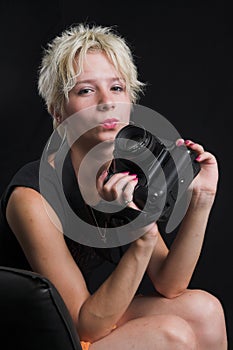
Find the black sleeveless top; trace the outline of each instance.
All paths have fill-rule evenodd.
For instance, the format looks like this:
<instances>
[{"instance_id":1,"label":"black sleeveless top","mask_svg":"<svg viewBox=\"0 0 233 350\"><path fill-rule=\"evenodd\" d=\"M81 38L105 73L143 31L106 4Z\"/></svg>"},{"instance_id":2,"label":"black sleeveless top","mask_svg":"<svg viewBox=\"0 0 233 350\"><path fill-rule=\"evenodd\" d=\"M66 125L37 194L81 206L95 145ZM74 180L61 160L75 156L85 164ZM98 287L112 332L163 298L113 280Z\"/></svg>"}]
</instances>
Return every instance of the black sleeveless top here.
<instances>
[{"instance_id":1,"label":"black sleeveless top","mask_svg":"<svg viewBox=\"0 0 233 350\"><path fill-rule=\"evenodd\" d=\"M21 186L31 188L40 193L40 187L39 174L41 160L36 160L25 165L16 173L5 190L1 198L0 205L0 265L28 270L32 270L24 254L20 245L8 224L6 217L6 207L11 194L15 187ZM92 293L96 290L113 271L124 253L128 249L129 244L112 248L97 248L79 243L69 237L65 233L64 237L69 250L73 258L80 269L87 284L88 289ZM90 215L90 212L84 202L80 192L70 157L68 153L64 163L65 173L66 178L64 182L64 189L67 200L74 210L79 212L83 220L89 221L93 220ZM152 292L154 288L146 273L136 293L145 294ZM54 168L48 164L48 169L47 173L54 177ZM56 188L53 195L57 196ZM53 209L57 212L57 207Z\"/></svg>"}]
</instances>

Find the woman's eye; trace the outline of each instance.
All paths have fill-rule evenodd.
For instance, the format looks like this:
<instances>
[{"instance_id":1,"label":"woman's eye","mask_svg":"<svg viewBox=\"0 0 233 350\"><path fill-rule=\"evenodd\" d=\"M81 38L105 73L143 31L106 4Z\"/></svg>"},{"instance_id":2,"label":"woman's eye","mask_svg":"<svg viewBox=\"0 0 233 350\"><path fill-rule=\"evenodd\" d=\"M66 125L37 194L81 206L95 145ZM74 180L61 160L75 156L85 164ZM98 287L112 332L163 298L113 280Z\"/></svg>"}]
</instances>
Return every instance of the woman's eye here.
<instances>
[{"instance_id":1,"label":"woman's eye","mask_svg":"<svg viewBox=\"0 0 233 350\"><path fill-rule=\"evenodd\" d=\"M123 91L123 87L118 85L114 86L112 88L113 91Z\"/></svg>"},{"instance_id":2,"label":"woman's eye","mask_svg":"<svg viewBox=\"0 0 233 350\"><path fill-rule=\"evenodd\" d=\"M82 95L90 93L92 90L89 88L86 88L82 89L78 91L78 95Z\"/></svg>"}]
</instances>

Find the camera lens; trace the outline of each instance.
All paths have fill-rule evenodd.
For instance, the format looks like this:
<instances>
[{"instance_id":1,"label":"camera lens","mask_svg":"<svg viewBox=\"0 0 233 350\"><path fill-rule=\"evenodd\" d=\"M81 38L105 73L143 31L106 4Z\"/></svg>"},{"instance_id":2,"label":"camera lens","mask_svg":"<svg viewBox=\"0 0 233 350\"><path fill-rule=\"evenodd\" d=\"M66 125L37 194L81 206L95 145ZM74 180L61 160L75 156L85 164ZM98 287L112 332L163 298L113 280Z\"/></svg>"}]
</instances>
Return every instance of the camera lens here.
<instances>
[{"instance_id":1,"label":"camera lens","mask_svg":"<svg viewBox=\"0 0 233 350\"><path fill-rule=\"evenodd\" d=\"M116 150L120 156L125 155L125 153L129 153L129 154L137 152L136 153L138 154L145 146L146 140L147 142L146 132L144 129L130 125L129 125L125 127L117 134L115 145Z\"/></svg>"},{"instance_id":2,"label":"camera lens","mask_svg":"<svg viewBox=\"0 0 233 350\"><path fill-rule=\"evenodd\" d=\"M132 160L136 158L138 162L150 161L152 154L156 156L160 153L162 146L161 142L154 136L146 130L144 128L133 125L127 125L119 131L116 137L115 141L115 145L114 156L117 157L127 158Z\"/></svg>"}]
</instances>

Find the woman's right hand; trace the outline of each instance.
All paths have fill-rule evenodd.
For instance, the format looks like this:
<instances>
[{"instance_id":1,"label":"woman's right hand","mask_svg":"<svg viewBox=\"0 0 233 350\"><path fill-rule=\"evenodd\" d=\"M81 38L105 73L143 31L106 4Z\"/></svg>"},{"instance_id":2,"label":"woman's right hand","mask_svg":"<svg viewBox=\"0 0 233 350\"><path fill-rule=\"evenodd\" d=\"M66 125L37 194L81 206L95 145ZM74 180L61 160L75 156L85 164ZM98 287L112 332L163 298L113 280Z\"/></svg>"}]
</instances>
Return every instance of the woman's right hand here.
<instances>
[{"instance_id":1,"label":"woman's right hand","mask_svg":"<svg viewBox=\"0 0 233 350\"><path fill-rule=\"evenodd\" d=\"M109 201L117 201L118 204L126 206L133 209L140 210L137 205L133 201L133 193L136 186L138 182L137 174L129 174L128 172L122 173L117 173L111 176L111 177L106 183L105 180L108 173L104 170L97 180L97 189L99 194L104 200ZM153 247L156 245L158 234L159 234L158 229L156 222L151 223L136 230L139 232L134 232L134 236L141 237L134 241L134 245L145 246L149 246Z\"/></svg>"},{"instance_id":2,"label":"woman's right hand","mask_svg":"<svg viewBox=\"0 0 233 350\"><path fill-rule=\"evenodd\" d=\"M106 169L98 178L96 184L97 190L101 198L109 202L115 201L117 204L125 206L126 205L135 209L140 210L133 202L133 193L136 186L138 182L137 174L131 174L128 172L117 173L112 175L108 181L105 181L108 173Z\"/></svg>"}]
</instances>

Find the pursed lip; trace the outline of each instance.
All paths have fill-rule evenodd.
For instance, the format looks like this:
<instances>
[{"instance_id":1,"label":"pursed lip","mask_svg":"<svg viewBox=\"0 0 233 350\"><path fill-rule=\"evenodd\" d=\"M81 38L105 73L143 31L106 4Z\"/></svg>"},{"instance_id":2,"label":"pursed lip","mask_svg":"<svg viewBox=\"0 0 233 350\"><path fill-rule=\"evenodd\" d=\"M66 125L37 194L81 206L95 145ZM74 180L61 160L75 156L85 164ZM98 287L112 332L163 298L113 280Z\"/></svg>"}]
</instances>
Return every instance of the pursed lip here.
<instances>
[{"instance_id":1,"label":"pursed lip","mask_svg":"<svg viewBox=\"0 0 233 350\"><path fill-rule=\"evenodd\" d=\"M108 129L115 128L118 123L119 123L119 119L115 118L110 118L106 119L100 123L103 127Z\"/></svg>"},{"instance_id":2,"label":"pursed lip","mask_svg":"<svg viewBox=\"0 0 233 350\"><path fill-rule=\"evenodd\" d=\"M109 118L107 119L106 119L100 123L103 124L110 123L108 124L114 123L118 123L119 121L119 119L115 118Z\"/></svg>"}]
</instances>

